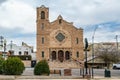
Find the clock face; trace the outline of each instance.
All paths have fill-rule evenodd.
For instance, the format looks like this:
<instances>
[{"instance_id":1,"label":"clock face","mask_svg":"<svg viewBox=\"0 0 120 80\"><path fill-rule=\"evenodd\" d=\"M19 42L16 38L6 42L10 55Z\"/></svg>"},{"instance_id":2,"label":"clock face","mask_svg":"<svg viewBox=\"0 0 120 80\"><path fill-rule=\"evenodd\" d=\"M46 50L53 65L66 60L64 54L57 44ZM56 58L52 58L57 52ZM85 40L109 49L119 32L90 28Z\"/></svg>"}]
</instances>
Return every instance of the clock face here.
<instances>
[{"instance_id":1,"label":"clock face","mask_svg":"<svg viewBox=\"0 0 120 80\"><path fill-rule=\"evenodd\" d=\"M59 33L54 37L60 42L62 42L65 38L65 37L61 32Z\"/></svg>"}]
</instances>

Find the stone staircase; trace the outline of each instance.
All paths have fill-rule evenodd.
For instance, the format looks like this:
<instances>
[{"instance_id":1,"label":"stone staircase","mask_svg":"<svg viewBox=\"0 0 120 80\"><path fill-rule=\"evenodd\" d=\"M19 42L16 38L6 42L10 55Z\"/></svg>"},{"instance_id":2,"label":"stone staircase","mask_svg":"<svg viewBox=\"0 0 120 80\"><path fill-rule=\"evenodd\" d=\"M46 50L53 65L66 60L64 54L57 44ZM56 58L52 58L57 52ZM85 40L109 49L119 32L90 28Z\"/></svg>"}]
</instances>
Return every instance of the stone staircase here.
<instances>
[{"instance_id":1,"label":"stone staircase","mask_svg":"<svg viewBox=\"0 0 120 80\"><path fill-rule=\"evenodd\" d=\"M56 61L49 61L49 65L51 69L54 68L52 69L57 68L67 68L65 69L74 68L81 68L82 67L78 62L72 61L62 61L64 62Z\"/></svg>"}]
</instances>

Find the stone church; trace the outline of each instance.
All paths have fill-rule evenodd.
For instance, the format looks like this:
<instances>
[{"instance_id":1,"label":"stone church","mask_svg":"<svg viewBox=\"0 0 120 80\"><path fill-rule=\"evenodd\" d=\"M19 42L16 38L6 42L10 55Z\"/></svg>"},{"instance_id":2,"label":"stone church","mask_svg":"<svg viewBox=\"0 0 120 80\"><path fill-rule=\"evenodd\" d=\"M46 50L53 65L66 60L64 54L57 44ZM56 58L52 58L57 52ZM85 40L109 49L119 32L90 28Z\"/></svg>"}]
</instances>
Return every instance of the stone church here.
<instances>
[{"instance_id":1,"label":"stone church","mask_svg":"<svg viewBox=\"0 0 120 80\"><path fill-rule=\"evenodd\" d=\"M45 59L48 61L50 68L82 68L84 63L80 63L84 61L83 42L83 30L84 29L80 28L79 29L74 26L72 22L68 22L65 20L63 18L60 14L55 21L51 22L49 20L49 8L42 5L42 6L37 8L37 18L36 23L37 35L36 33L37 39L37 50L36 54L37 60L38 61Z\"/></svg>"}]
</instances>

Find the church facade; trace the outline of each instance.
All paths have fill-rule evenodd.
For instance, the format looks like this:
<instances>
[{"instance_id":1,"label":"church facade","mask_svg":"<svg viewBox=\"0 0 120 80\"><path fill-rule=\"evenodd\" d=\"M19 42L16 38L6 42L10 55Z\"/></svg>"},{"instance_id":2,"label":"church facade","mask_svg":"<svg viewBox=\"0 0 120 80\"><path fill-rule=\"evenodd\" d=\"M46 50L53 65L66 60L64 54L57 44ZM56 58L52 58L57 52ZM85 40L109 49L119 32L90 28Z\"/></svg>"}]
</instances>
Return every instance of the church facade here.
<instances>
[{"instance_id":1,"label":"church facade","mask_svg":"<svg viewBox=\"0 0 120 80\"><path fill-rule=\"evenodd\" d=\"M36 43L37 49L36 55L37 61L39 61L45 59L48 61L50 68L79 68L84 66L81 66L85 63L81 63L84 61L84 55L83 48L84 50L83 43L83 30L84 29L80 28L79 29L74 26L73 23L67 21L63 19L61 15L59 15L55 21L51 22L49 20L49 8L42 5L42 6L37 8L37 18L36 23L37 35L36 33L37 41L37 45Z\"/></svg>"}]
</instances>

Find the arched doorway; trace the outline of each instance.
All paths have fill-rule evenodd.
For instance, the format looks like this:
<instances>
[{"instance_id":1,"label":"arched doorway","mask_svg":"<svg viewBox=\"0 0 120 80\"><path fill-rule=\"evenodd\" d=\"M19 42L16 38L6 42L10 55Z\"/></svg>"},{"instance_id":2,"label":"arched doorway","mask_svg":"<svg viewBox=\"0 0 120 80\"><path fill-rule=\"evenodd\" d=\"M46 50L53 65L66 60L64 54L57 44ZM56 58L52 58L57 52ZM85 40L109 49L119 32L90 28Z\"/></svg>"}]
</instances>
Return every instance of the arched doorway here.
<instances>
[{"instance_id":1,"label":"arched doorway","mask_svg":"<svg viewBox=\"0 0 120 80\"><path fill-rule=\"evenodd\" d=\"M70 59L70 53L71 52L67 51L65 53L65 59L68 60Z\"/></svg>"},{"instance_id":2,"label":"arched doorway","mask_svg":"<svg viewBox=\"0 0 120 80\"><path fill-rule=\"evenodd\" d=\"M56 60L56 51L52 51L52 60Z\"/></svg>"},{"instance_id":3,"label":"arched doorway","mask_svg":"<svg viewBox=\"0 0 120 80\"><path fill-rule=\"evenodd\" d=\"M62 63L64 59L64 52L61 50L59 50L58 53L58 61L59 59Z\"/></svg>"}]
</instances>

